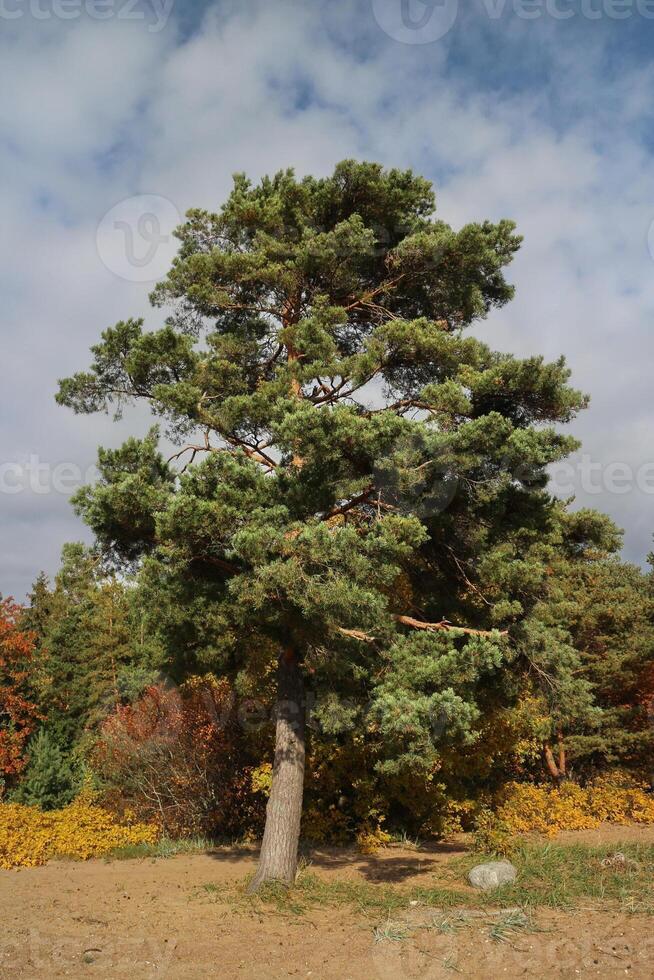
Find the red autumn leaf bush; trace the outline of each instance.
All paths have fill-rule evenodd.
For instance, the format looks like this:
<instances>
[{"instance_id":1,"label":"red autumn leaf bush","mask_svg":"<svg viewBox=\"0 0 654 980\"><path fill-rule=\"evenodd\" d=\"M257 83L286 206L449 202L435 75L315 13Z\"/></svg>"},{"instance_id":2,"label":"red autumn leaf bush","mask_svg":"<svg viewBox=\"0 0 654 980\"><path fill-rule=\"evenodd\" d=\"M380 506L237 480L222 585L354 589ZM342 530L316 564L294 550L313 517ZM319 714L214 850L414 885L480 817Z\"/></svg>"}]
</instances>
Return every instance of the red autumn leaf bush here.
<instances>
[{"instance_id":1,"label":"red autumn leaf bush","mask_svg":"<svg viewBox=\"0 0 654 980\"><path fill-rule=\"evenodd\" d=\"M29 673L33 658L34 639L32 634L20 628L21 607L9 599L0 600L0 784L8 778L14 777L24 769L28 761L25 752L26 744L41 717L37 708L30 698L28 685Z\"/></svg>"},{"instance_id":2,"label":"red autumn leaf bush","mask_svg":"<svg viewBox=\"0 0 654 980\"><path fill-rule=\"evenodd\" d=\"M94 768L105 784L105 801L115 809L129 808L145 821L156 821L167 836L178 837L201 833L219 837L240 835L259 829L262 823L265 800L252 792L252 764L248 759L244 735L238 725L233 708L234 697L229 682L209 676L193 677L177 688L153 685L132 705L119 707L104 723L94 754Z\"/></svg>"}]
</instances>

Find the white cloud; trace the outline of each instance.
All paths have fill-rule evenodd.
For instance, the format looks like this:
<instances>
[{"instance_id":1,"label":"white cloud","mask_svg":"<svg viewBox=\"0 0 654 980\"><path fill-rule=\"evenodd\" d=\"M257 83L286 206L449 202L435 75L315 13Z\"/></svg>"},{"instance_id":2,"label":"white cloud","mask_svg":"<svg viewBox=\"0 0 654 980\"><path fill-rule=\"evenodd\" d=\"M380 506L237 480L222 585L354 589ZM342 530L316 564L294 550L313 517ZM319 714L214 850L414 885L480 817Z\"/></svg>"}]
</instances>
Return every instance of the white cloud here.
<instances>
[{"instance_id":1,"label":"white cloud","mask_svg":"<svg viewBox=\"0 0 654 980\"><path fill-rule=\"evenodd\" d=\"M647 249L647 230L654 213L651 156L642 138L648 124L652 69L626 63L619 74L606 71L607 32L581 35L545 25L539 55L548 66L548 85L499 86L449 61L457 45L488 60L488 26L466 16L450 39L420 48L395 43L380 33L367 4L337 3L317 8L288 2L211 8L199 30L182 43L173 24L154 35L141 22L24 22L0 35L0 104L3 233L0 241L3 357L0 426L4 460L15 460L36 452L43 460L91 465L97 444L118 444L128 431L145 429L146 417L138 412L116 427L103 417L76 417L52 403L57 378L87 365L89 348L102 328L124 316L145 314L154 326L160 314L147 308L147 286L119 279L104 266L94 246L97 225L110 207L131 194L164 195L181 211L190 206L217 206L228 189L232 171L244 169L253 176L293 164L299 172L326 173L343 156L377 159L389 165L410 165L436 181L440 213L454 224L482 218L515 217L526 242L510 273L518 288L515 302L479 328L490 344L522 354L568 355L575 383L593 395L592 407L573 426L594 459L642 464L651 453L647 368L654 352L650 321L654 302L652 261ZM41 566L52 571L62 542L85 533L62 495L43 496L0 496L0 590L22 596ZM654 526L651 498L636 491L624 496L605 494L582 500L609 511L627 530L628 555L642 561ZM537 36L532 24L510 22L512 44L533 47Z\"/></svg>"}]
</instances>

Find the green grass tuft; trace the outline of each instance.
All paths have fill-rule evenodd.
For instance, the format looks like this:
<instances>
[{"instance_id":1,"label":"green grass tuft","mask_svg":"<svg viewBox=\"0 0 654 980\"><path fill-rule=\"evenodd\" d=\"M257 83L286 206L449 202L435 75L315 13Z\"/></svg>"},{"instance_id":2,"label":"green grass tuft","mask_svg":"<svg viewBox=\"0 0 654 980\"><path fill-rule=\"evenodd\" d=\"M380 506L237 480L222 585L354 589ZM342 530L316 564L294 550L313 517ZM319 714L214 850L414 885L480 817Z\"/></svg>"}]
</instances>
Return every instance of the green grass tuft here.
<instances>
[{"instance_id":1,"label":"green grass tuft","mask_svg":"<svg viewBox=\"0 0 654 980\"><path fill-rule=\"evenodd\" d=\"M105 861L147 858L166 858L181 854L205 853L213 847L212 842L206 838L199 837L174 840L164 837L152 844L141 844L127 845L114 849L105 857Z\"/></svg>"},{"instance_id":2,"label":"green grass tuft","mask_svg":"<svg viewBox=\"0 0 654 980\"><path fill-rule=\"evenodd\" d=\"M384 923L376 927L373 931L374 942L398 942L409 938L410 934L409 929L401 923L392 921L389 915Z\"/></svg>"},{"instance_id":3,"label":"green grass tuft","mask_svg":"<svg viewBox=\"0 0 654 980\"><path fill-rule=\"evenodd\" d=\"M507 912L492 923L489 929L489 936L493 941L503 943L510 942L519 931L528 931L531 927L531 920L524 912L518 910Z\"/></svg>"},{"instance_id":4,"label":"green grass tuft","mask_svg":"<svg viewBox=\"0 0 654 980\"><path fill-rule=\"evenodd\" d=\"M518 870L518 880L496 892L485 893L483 902L494 901L494 895L501 895L501 902L524 907L545 907L568 910L590 902L598 907L654 914L654 896L651 883L654 872L654 845L634 843L593 846L581 844L527 843L517 847L511 858ZM477 855L468 855L452 863L462 875L482 859ZM603 867L602 860L618 852L623 853L628 860L623 867Z\"/></svg>"}]
</instances>

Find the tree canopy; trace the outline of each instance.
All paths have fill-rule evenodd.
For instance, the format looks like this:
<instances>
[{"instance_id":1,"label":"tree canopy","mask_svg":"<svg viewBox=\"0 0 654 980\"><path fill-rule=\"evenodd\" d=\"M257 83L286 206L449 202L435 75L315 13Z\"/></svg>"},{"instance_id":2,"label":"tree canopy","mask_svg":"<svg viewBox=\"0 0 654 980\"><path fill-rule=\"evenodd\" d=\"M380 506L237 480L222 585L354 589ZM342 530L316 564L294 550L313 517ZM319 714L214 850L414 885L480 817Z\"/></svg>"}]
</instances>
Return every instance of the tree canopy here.
<instances>
[{"instance_id":1,"label":"tree canopy","mask_svg":"<svg viewBox=\"0 0 654 980\"><path fill-rule=\"evenodd\" d=\"M158 429L99 455L100 480L76 494L75 505L107 554L118 562L138 562L150 609L167 610L177 658L232 672L241 686L272 683L271 667L278 659L281 702L303 699L306 684L318 694L316 716L323 726L363 725L382 733L388 749L384 766L398 769L431 765L439 746L472 741L485 702L516 697L515 662L531 646L546 661L560 637L532 613L548 588L547 562L564 538L579 548L602 531L593 515L565 523L562 505L547 492L546 467L576 448L575 439L558 431L588 400L571 386L565 363L498 353L465 330L512 299L505 271L521 242L511 221L473 223L456 231L434 216L435 198L428 182L409 171L385 170L377 164L343 161L328 178L297 178L290 169L254 185L241 173L220 211L191 210L177 233L181 247L168 275L151 293L154 306L169 309L162 327L150 332L141 320L124 320L104 331L89 370L62 381L57 400L78 412L121 411L128 402L145 400L180 449L167 461L159 450ZM295 757L300 778L304 755L303 725L281 709L269 825L283 795L283 755ZM293 799L279 808L281 824L297 806L298 777ZM268 874L289 878L288 864Z\"/></svg>"}]
</instances>

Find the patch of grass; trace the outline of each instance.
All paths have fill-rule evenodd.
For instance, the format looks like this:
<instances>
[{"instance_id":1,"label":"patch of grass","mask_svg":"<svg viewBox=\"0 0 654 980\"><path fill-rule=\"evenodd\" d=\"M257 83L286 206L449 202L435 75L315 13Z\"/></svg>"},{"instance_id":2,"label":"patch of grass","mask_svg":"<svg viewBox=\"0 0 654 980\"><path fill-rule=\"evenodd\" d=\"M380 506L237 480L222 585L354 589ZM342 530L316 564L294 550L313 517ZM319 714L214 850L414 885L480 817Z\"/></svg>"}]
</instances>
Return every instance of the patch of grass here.
<instances>
[{"instance_id":1,"label":"patch of grass","mask_svg":"<svg viewBox=\"0 0 654 980\"><path fill-rule=\"evenodd\" d=\"M434 916L430 922L420 925L419 928L429 930L433 930L442 934L453 934L461 930L470 921L462 911L445 916Z\"/></svg>"},{"instance_id":2,"label":"patch of grass","mask_svg":"<svg viewBox=\"0 0 654 980\"><path fill-rule=\"evenodd\" d=\"M266 882L256 895L247 895L248 880L238 885L232 895L239 907L256 912L266 910L286 914L303 914L318 907L349 907L363 914L387 915L407 905L409 898L406 892L393 886L376 885L356 880L345 880L335 877L323 877L309 871L300 871L294 886L290 888L281 883Z\"/></svg>"},{"instance_id":3,"label":"patch of grass","mask_svg":"<svg viewBox=\"0 0 654 980\"><path fill-rule=\"evenodd\" d=\"M388 916L386 922L376 927L373 931L374 942L398 942L409 938L410 933L407 927L401 923L395 922Z\"/></svg>"},{"instance_id":4,"label":"patch of grass","mask_svg":"<svg viewBox=\"0 0 654 980\"><path fill-rule=\"evenodd\" d=\"M270 881L262 885L257 895L253 897L255 901L274 906L279 913L294 915L303 915L307 910L307 905L301 889L290 888L282 882Z\"/></svg>"},{"instance_id":5,"label":"patch of grass","mask_svg":"<svg viewBox=\"0 0 654 980\"><path fill-rule=\"evenodd\" d=\"M479 902L485 904L496 902L500 895L502 902L525 907L546 907L560 909L573 909L581 903L593 903L595 907L614 908L646 914L654 914L654 896L651 883L654 872L654 845L631 843L596 846L578 844L532 843L519 845L511 857L518 870L518 877L515 882L503 887L499 892L480 893ZM468 855L452 863L462 875L482 859L477 855ZM619 867L603 867L601 861L619 851L631 860Z\"/></svg>"},{"instance_id":6,"label":"patch of grass","mask_svg":"<svg viewBox=\"0 0 654 980\"><path fill-rule=\"evenodd\" d=\"M489 928L489 936L494 942L504 943L508 942L515 937L516 933L529 930L531 926L531 920L523 911L510 911L498 918Z\"/></svg>"},{"instance_id":7,"label":"patch of grass","mask_svg":"<svg viewBox=\"0 0 654 980\"><path fill-rule=\"evenodd\" d=\"M390 843L398 845L405 849L412 850L420 850L423 843L421 839L416 835L411 835L406 830L389 832L390 839Z\"/></svg>"},{"instance_id":8,"label":"patch of grass","mask_svg":"<svg viewBox=\"0 0 654 980\"><path fill-rule=\"evenodd\" d=\"M456 927L458 909L464 917L466 910L495 910L512 906L507 918L496 922L494 938L499 941L500 932L518 928L523 919L528 922L530 909L545 908L571 910L582 905L642 914L654 914L654 894L651 884L654 874L654 845L638 844L615 844L599 847L579 844L529 843L518 846L512 858L519 872L515 882L486 893L466 887L466 874L471 867L483 860L479 855L471 854L455 858L439 872L432 885L403 886L340 878L335 875L319 875L307 870L301 872L294 887L289 889L281 885L269 884L256 896L244 896L244 887L239 885L234 896L239 904L254 910L274 910L287 914L302 914L316 907L348 907L368 917L397 919L397 913L417 901L422 905L453 913L434 918L434 929L440 921L444 932ZM620 850L630 860L618 867L602 867L602 860Z\"/></svg>"},{"instance_id":9,"label":"patch of grass","mask_svg":"<svg viewBox=\"0 0 654 980\"><path fill-rule=\"evenodd\" d=\"M185 854L204 853L213 847L212 842L206 838L198 837L175 840L164 837L152 844L141 844L129 845L114 849L105 857L105 861L145 858L167 858L179 854Z\"/></svg>"},{"instance_id":10,"label":"patch of grass","mask_svg":"<svg viewBox=\"0 0 654 980\"><path fill-rule=\"evenodd\" d=\"M403 910L418 899L430 906L455 909L464 905L474 904L477 896L457 888L409 889L394 885L318 875L308 871L299 874L295 886L291 888L273 882L267 883L255 896L248 896L245 892L248 882L238 887L237 902L255 911L266 908L287 914L292 912L302 914L312 909L323 907L348 907L367 917L391 916L399 910Z\"/></svg>"},{"instance_id":11,"label":"patch of grass","mask_svg":"<svg viewBox=\"0 0 654 980\"><path fill-rule=\"evenodd\" d=\"M295 886L290 889L281 884L269 883L255 896L246 896L245 885L217 886L210 882L197 891L215 900L219 892L230 902L244 910L300 916L317 907L348 907L366 917L393 919L412 902L443 911L443 916L434 916L433 928L449 931L458 927L457 910L489 910L513 906L526 911L542 907L567 910L590 904L597 908L618 909L626 913L654 915L654 892L651 885L654 875L654 845L638 843L612 844L598 847L581 844L523 841L516 846L512 859L518 869L516 882L489 892L474 891L467 886L466 875L470 868L488 857L473 853L453 858L432 877L432 884L406 886L341 878L336 873L317 875L305 862L299 872ZM206 853L216 845L209 839L198 837L179 841L163 838L155 844L132 845L114 850L104 860L169 857L178 854ZM602 861L618 852L624 854L626 860L603 866Z\"/></svg>"},{"instance_id":12,"label":"patch of grass","mask_svg":"<svg viewBox=\"0 0 654 980\"><path fill-rule=\"evenodd\" d=\"M218 894L224 890L219 886L215 883L209 882L201 886L201 890L208 894L213 895Z\"/></svg>"}]
</instances>

